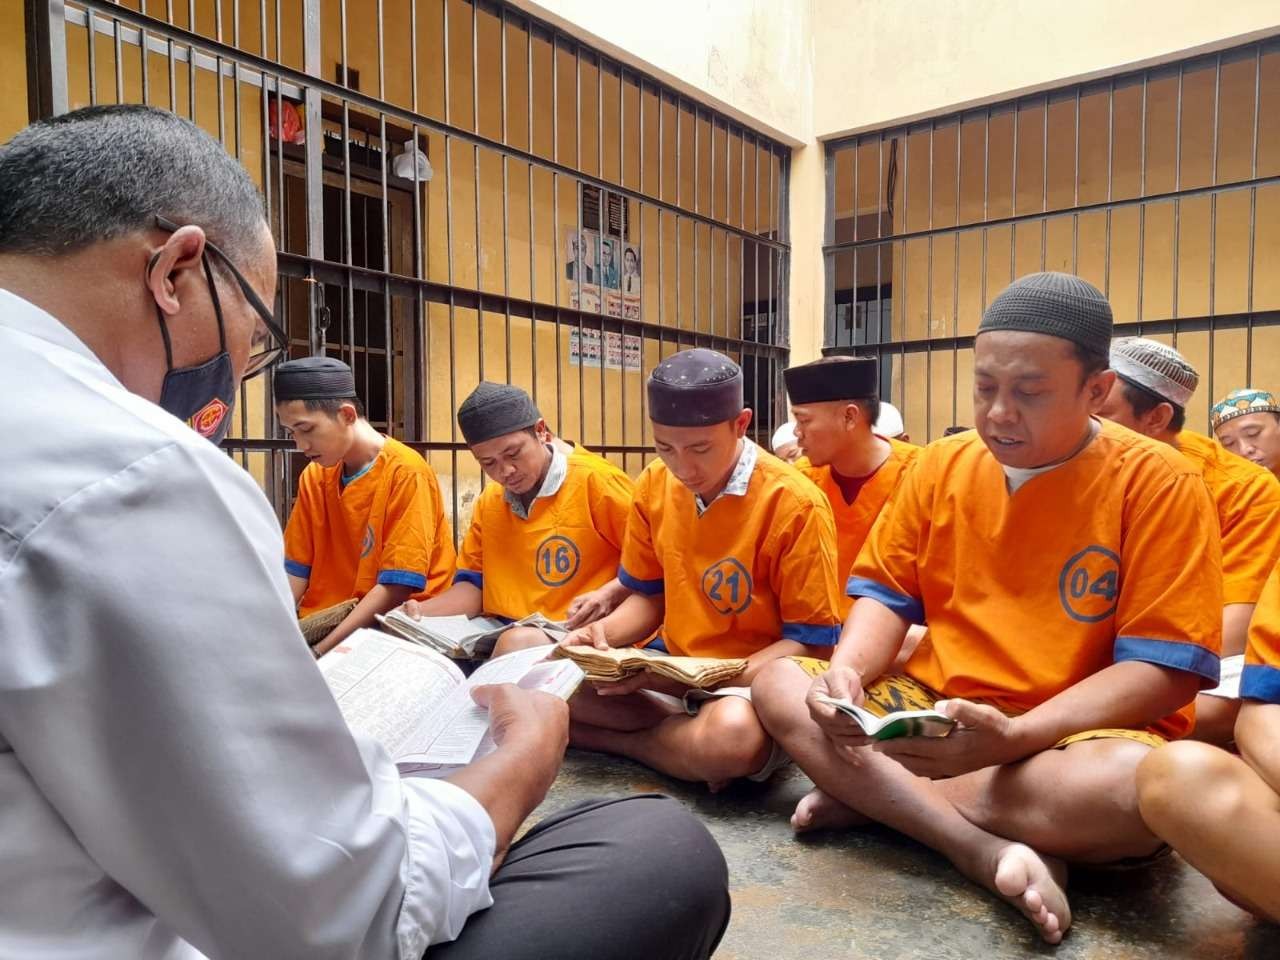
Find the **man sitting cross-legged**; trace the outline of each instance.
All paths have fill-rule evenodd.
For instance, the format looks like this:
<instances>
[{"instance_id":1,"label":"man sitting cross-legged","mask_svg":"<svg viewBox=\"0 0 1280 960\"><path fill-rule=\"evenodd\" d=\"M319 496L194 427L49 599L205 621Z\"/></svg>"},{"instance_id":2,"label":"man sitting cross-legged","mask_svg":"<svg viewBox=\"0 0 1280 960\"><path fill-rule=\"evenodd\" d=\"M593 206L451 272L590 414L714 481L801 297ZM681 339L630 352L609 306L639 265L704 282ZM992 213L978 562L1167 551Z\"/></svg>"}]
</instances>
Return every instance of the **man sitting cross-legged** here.
<instances>
[{"instance_id":1,"label":"man sitting cross-legged","mask_svg":"<svg viewBox=\"0 0 1280 960\"><path fill-rule=\"evenodd\" d=\"M909 467L856 562L848 589L856 600L831 664L786 660L768 666L752 684L756 708L766 729L817 784L793 817L798 829L851 823L857 814L893 827L945 854L963 873L1022 910L1047 942L1058 943L1072 920L1064 889L1065 862L1100 863L1152 855L1161 845L1138 816L1133 772L1152 746L1187 733L1195 692L1217 682L1222 579L1216 517L1199 472L1172 448L1094 418L1115 377L1106 369L1112 310L1095 287L1064 274L1036 274L1016 281L990 304L979 329L975 352L975 430L934 442ZM868 741L854 723L817 699L822 695L861 701L874 712L933 705L943 697L958 726L948 737ZM929 622L929 636L898 675L888 673L911 624Z\"/></svg>"},{"instance_id":2,"label":"man sitting cross-legged","mask_svg":"<svg viewBox=\"0 0 1280 960\"><path fill-rule=\"evenodd\" d=\"M375 618L407 600L430 597L445 589L454 573L456 554L435 472L416 451L374 429L364 415L351 367L334 357L308 357L282 363L274 373L273 390L277 416L308 463L298 479L298 493L285 530L285 567L299 615L305 617L354 599L357 605L313 649L319 657L359 628L373 626Z\"/></svg>"},{"instance_id":3,"label":"man sitting cross-legged","mask_svg":"<svg viewBox=\"0 0 1280 960\"><path fill-rule=\"evenodd\" d=\"M485 614L515 621L535 612L577 627L610 612L629 592L617 582L616 574L632 493L632 481L621 469L588 451L556 441L529 395L517 386L483 382L462 402L456 418L464 438L490 482L479 495L463 545L453 586L427 601L406 603L405 609L412 617ZM549 641L542 630L526 626L505 631L494 650L495 656Z\"/></svg>"},{"instance_id":4,"label":"man sitting cross-legged","mask_svg":"<svg viewBox=\"0 0 1280 960\"><path fill-rule=\"evenodd\" d=\"M615 685L580 689L571 704L571 742L578 747L629 756L676 778L706 781L715 789L737 777L766 778L785 757L775 751L753 711L747 684L770 661L790 655L829 651L838 633L840 601L834 524L824 496L799 473L745 438L752 411L744 409L742 370L728 357L707 349L692 349L670 356L654 369L647 384L648 410L659 460L649 465L638 480L623 550L619 579L634 592L613 613L564 641L619 647L645 641L661 624L659 647L674 655L748 659L747 673L709 699L687 695L686 705L650 693L684 696L688 689L647 673Z\"/></svg>"}]
</instances>

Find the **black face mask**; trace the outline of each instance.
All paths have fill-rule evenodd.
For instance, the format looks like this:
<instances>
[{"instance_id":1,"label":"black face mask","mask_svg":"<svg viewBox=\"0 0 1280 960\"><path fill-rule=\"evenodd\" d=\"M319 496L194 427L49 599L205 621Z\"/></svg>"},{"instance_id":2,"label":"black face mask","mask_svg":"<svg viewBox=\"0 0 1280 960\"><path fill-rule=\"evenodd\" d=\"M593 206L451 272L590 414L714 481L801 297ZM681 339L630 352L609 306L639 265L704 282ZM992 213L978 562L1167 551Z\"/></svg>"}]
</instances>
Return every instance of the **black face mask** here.
<instances>
[{"instance_id":1,"label":"black face mask","mask_svg":"<svg viewBox=\"0 0 1280 960\"><path fill-rule=\"evenodd\" d=\"M198 365L174 368L171 343L164 315L157 306L157 313L165 349L168 371L164 378L159 404L166 411L185 422L200 435L216 444L220 443L229 431L237 387L230 356L226 348L223 316L217 291L207 258L201 257L218 327L220 351L208 360Z\"/></svg>"}]
</instances>

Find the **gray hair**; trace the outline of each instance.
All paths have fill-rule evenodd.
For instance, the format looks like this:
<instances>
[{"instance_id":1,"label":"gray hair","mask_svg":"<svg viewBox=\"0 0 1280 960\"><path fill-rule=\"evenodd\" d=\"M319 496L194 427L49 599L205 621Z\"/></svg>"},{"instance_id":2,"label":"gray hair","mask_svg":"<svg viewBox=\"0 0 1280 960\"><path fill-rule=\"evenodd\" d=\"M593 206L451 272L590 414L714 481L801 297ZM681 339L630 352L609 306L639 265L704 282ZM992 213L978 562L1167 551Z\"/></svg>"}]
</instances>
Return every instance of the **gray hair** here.
<instances>
[{"instance_id":1,"label":"gray hair","mask_svg":"<svg viewBox=\"0 0 1280 960\"><path fill-rule=\"evenodd\" d=\"M243 260L258 255L261 231L265 221L262 197L246 171L215 139L191 122L164 110L138 105L111 105L86 108L34 123L0 147L0 252L58 256L153 226L158 214L180 225L195 224L228 253Z\"/></svg>"}]
</instances>

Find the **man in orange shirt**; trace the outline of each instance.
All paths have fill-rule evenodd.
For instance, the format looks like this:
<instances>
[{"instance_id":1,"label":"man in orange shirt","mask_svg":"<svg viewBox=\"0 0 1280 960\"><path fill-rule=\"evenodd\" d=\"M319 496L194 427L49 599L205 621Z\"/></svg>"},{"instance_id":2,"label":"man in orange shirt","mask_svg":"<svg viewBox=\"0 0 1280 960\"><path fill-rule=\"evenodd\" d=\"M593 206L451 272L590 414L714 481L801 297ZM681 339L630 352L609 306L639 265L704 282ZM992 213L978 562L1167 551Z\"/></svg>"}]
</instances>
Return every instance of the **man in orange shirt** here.
<instances>
[{"instance_id":1,"label":"man in orange shirt","mask_svg":"<svg viewBox=\"0 0 1280 960\"><path fill-rule=\"evenodd\" d=\"M432 599L405 605L410 616L487 615L514 621L535 613L578 627L613 610L629 592L616 578L632 493L632 482L623 471L597 455L555 440L530 396L519 387L485 381L463 401L457 413L458 425L474 457L490 480L477 499L452 587ZM494 656L550 641L542 630L530 627L509 629L498 641Z\"/></svg>"},{"instance_id":2,"label":"man in orange shirt","mask_svg":"<svg viewBox=\"0 0 1280 960\"><path fill-rule=\"evenodd\" d=\"M1280 564L1271 575L1251 623L1240 687L1242 703L1236 723L1235 738L1239 756L1203 743L1183 742L1167 745L1149 754L1137 771L1139 809L1150 828L1195 867L1205 873L1227 898L1264 919L1280 923Z\"/></svg>"},{"instance_id":3,"label":"man in orange shirt","mask_svg":"<svg viewBox=\"0 0 1280 960\"><path fill-rule=\"evenodd\" d=\"M1212 438L1184 430L1185 409L1199 383L1199 374L1176 349L1146 338L1122 338L1112 344L1110 358L1117 379L1099 414L1178 450L1200 469L1216 508L1220 527L1224 577L1222 645L1222 686L1197 696L1194 738L1222 744L1231 741L1239 702L1235 699L1250 619L1273 565L1280 559L1280 482L1268 470L1231 453Z\"/></svg>"},{"instance_id":4,"label":"man in orange shirt","mask_svg":"<svg viewBox=\"0 0 1280 960\"><path fill-rule=\"evenodd\" d=\"M761 721L818 787L798 807L793 821L799 830L871 817L944 853L963 873L1021 910L1047 942L1058 943L1072 921L1065 891L1066 862L1102 863L1154 854L1161 844L1138 817L1134 772L1153 745L1186 734L1195 693L1218 682L1222 577L1216 517L1199 472L1169 447L1095 418L1115 379L1107 368L1112 326L1111 308L1100 291L1076 277L1048 272L1020 278L993 300L984 315L975 343L975 429L924 447L904 475L855 563L847 590L856 600L830 664L783 659L762 671L752 687ZM874 713L936 705L958 723L948 736L871 740L823 697L860 702ZM891 671L910 624L928 622L929 636L897 675Z\"/></svg>"},{"instance_id":5,"label":"man in orange shirt","mask_svg":"<svg viewBox=\"0 0 1280 960\"><path fill-rule=\"evenodd\" d=\"M653 370L647 383L648 409L659 459L647 466L637 483L618 576L633 593L613 613L564 641L618 647L641 643L661 625L657 648L673 655L747 659L746 673L709 697L645 673L615 685L581 690L572 701L572 742L582 748L625 755L680 779L705 781L715 789L737 777L767 778L785 757L775 750L753 711L748 684L770 662L789 655L829 650L838 633L840 600L834 526L826 499L799 472L749 441L745 435L753 414L743 406L743 373L736 363L715 351L693 348L668 357Z\"/></svg>"},{"instance_id":6,"label":"man in orange shirt","mask_svg":"<svg viewBox=\"0 0 1280 960\"><path fill-rule=\"evenodd\" d=\"M1280 402L1268 391L1246 388L1235 390L1212 407L1211 414L1211 425L1218 439L1226 449L1262 466L1280 477Z\"/></svg>"},{"instance_id":7,"label":"man in orange shirt","mask_svg":"<svg viewBox=\"0 0 1280 960\"><path fill-rule=\"evenodd\" d=\"M881 415L882 404L878 397L878 362L872 358L830 357L784 370L784 378L795 424L795 435L803 455L794 465L824 492L834 514L838 544L837 573L843 586L868 533L895 488L904 466L912 461L921 448L876 434L873 427ZM852 606L852 599L844 596L841 611L845 617Z\"/></svg>"},{"instance_id":8,"label":"man in orange shirt","mask_svg":"<svg viewBox=\"0 0 1280 960\"><path fill-rule=\"evenodd\" d=\"M375 615L384 613L415 596L427 596L445 589L454 570L455 551L436 475L421 456L403 444L374 430L363 414L350 367L333 357L312 357L282 363L276 370L273 386L277 417L309 462L299 477L297 497L285 531L285 567L301 617L353 600L358 601L354 609L314 648L318 657L357 629L374 624Z\"/></svg>"}]
</instances>

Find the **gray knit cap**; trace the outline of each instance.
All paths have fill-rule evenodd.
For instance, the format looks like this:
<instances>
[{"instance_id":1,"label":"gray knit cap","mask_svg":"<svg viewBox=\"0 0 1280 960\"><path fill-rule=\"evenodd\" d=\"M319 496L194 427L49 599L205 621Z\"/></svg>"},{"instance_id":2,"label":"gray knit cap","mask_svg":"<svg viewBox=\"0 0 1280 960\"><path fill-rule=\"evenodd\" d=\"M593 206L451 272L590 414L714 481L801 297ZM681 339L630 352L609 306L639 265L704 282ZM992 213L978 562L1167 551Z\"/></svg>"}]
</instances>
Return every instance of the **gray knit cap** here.
<instances>
[{"instance_id":1,"label":"gray knit cap","mask_svg":"<svg viewBox=\"0 0 1280 960\"><path fill-rule=\"evenodd\" d=\"M1182 409L1186 408L1198 385L1199 374L1178 351L1162 343L1147 338L1130 337L1114 340L1110 351L1110 365L1120 379L1149 392Z\"/></svg>"},{"instance_id":2,"label":"gray knit cap","mask_svg":"<svg viewBox=\"0 0 1280 960\"><path fill-rule=\"evenodd\" d=\"M529 395L519 387L482 381L460 406L457 413L457 421L466 443L470 446L501 436L535 426L542 417Z\"/></svg>"},{"instance_id":3,"label":"gray knit cap","mask_svg":"<svg viewBox=\"0 0 1280 960\"><path fill-rule=\"evenodd\" d=\"M1104 295L1090 283L1073 275L1055 272L1029 274L1016 280L997 296L987 308L978 329L978 334L999 330L1012 330L1040 333L1068 340L1104 357L1109 353L1113 323L1112 310Z\"/></svg>"}]
</instances>

